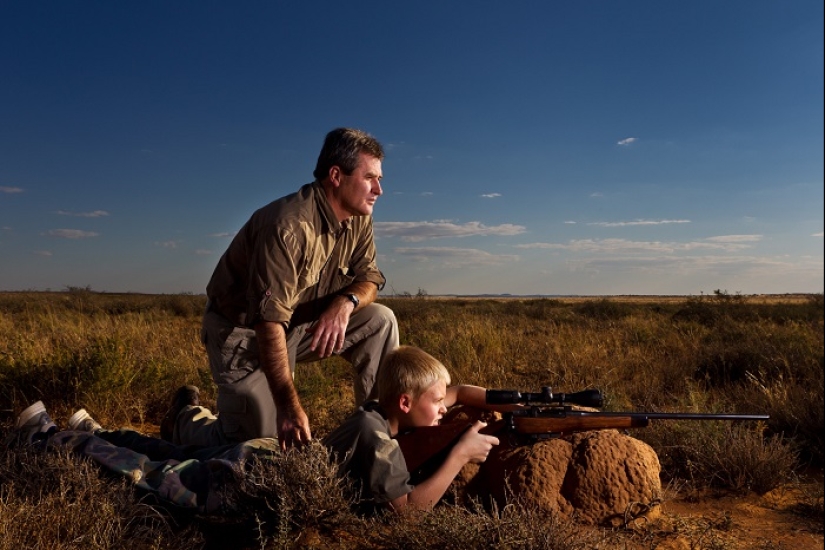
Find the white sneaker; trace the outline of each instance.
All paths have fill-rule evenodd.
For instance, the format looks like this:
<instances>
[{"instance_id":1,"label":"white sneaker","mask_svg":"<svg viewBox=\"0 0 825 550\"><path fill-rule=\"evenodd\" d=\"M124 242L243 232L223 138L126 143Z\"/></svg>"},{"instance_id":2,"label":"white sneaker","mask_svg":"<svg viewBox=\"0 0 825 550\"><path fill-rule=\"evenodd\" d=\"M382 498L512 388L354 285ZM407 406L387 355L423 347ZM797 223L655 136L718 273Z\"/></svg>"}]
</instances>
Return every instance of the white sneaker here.
<instances>
[{"instance_id":1,"label":"white sneaker","mask_svg":"<svg viewBox=\"0 0 825 550\"><path fill-rule=\"evenodd\" d=\"M38 401L23 410L18 417L15 427L15 432L10 434L9 441L14 440L25 443L31 443L34 437L40 433L47 433L51 431L57 431L57 427L48 414L42 401Z\"/></svg>"},{"instance_id":2,"label":"white sneaker","mask_svg":"<svg viewBox=\"0 0 825 550\"><path fill-rule=\"evenodd\" d=\"M101 425L93 419L89 413L85 409L81 408L74 413L68 420L68 425L71 430L88 432L93 433L98 430L103 429Z\"/></svg>"}]
</instances>

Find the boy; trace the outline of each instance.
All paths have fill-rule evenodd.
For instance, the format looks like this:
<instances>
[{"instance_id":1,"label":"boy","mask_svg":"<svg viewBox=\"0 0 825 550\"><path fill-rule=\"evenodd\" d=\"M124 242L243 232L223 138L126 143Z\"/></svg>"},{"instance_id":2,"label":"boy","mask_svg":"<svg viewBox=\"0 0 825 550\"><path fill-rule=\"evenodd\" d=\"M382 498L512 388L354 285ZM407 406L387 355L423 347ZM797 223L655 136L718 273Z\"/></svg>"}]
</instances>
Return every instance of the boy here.
<instances>
[{"instance_id":1,"label":"boy","mask_svg":"<svg viewBox=\"0 0 825 550\"><path fill-rule=\"evenodd\" d=\"M438 502L465 464L484 462L493 446L499 443L498 438L478 433L486 424L479 420L462 436L441 465L431 476L415 486L411 485L409 472L397 441L393 437L409 428L437 425L449 407L459 404L485 409L492 409L486 403L486 389L476 386L462 385L447 387L450 382L449 372L439 361L419 348L408 346L402 346L387 355L377 375L377 401L368 401L323 440L339 461L339 474L350 476L360 490L362 504L376 508L387 506L398 512L408 507L423 509L431 508Z\"/></svg>"},{"instance_id":2,"label":"boy","mask_svg":"<svg viewBox=\"0 0 825 550\"><path fill-rule=\"evenodd\" d=\"M353 480L360 491L359 507L363 513L387 507L395 511L433 508L466 463L483 463L493 446L499 443L497 438L478 433L486 424L478 421L462 436L439 468L419 484L413 485L395 435L410 428L436 425L451 405L460 404L486 409L485 388L465 385L449 387L450 375L441 363L418 347L401 346L386 356L378 375L378 401L368 401L322 441L339 462L338 473ZM69 431L59 431L40 401L21 412L10 441L67 447L96 461L103 466L132 478L137 485L181 506L213 511L221 508L215 489L226 479L232 463L240 463L252 456L278 452L278 441L270 437L217 447L184 447L128 430L106 431L82 408L69 419ZM196 412L200 405L189 405L190 412Z\"/></svg>"}]
</instances>

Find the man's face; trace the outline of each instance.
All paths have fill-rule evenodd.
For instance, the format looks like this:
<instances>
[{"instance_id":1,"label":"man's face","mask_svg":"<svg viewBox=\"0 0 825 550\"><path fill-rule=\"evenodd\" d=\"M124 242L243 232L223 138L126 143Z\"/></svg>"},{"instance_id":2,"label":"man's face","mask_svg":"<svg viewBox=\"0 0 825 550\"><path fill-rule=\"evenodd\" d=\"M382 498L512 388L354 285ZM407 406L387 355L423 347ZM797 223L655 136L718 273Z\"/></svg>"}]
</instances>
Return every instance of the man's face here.
<instances>
[{"instance_id":1,"label":"man's face","mask_svg":"<svg viewBox=\"0 0 825 550\"><path fill-rule=\"evenodd\" d=\"M377 199L383 192L381 187L382 171L381 160L361 152L357 166L351 175L346 175L341 172L339 176L339 183L336 194L339 208L346 217L372 214L374 205Z\"/></svg>"},{"instance_id":2,"label":"man's face","mask_svg":"<svg viewBox=\"0 0 825 550\"><path fill-rule=\"evenodd\" d=\"M441 380L435 383L427 390L421 394L418 398L413 401L408 417L410 426L416 427L437 425L447 411L445 405L446 391L447 387L445 381Z\"/></svg>"}]
</instances>

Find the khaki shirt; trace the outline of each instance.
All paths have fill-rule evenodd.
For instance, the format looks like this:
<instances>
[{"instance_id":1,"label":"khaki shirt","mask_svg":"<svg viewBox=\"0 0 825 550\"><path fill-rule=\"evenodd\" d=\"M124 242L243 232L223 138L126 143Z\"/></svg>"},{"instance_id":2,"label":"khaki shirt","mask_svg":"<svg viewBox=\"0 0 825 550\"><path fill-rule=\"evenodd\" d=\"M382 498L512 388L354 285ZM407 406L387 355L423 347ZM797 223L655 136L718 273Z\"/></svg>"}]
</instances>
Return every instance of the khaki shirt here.
<instances>
[{"instance_id":1,"label":"khaki shirt","mask_svg":"<svg viewBox=\"0 0 825 550\"><path fill-rule=\"evenodd\" d=\"M386 281L377 266L372 216L355 216L343 223L339 222L326 198L322 185L318 181L305 185L297 192L272 202L256 211L235 237L219 261L207 286L207 295L213 309L237 325L251 327L260 320L283 323L285 328L315 320L339 291L355 282L373 282L381 289Z\"/></svg>"},{"instance_id":2,"label":"khaki shirt","mask_svg":"<svg viewBox=\"0 0 825 550\"><path fill-rule=\"evenodd\" d=\"M355 484L360 496L358 508L364 512L371 511L378 505L389 502L411 492L414 488L411 482L405 459L398 443L390 434L390 427L385 413L376 401L368 401L352 414L337 428L331 432L323 439L323 443L334 456L338 464L338 472L340 476L348 476Z\"/></svg>"}]
</instances>

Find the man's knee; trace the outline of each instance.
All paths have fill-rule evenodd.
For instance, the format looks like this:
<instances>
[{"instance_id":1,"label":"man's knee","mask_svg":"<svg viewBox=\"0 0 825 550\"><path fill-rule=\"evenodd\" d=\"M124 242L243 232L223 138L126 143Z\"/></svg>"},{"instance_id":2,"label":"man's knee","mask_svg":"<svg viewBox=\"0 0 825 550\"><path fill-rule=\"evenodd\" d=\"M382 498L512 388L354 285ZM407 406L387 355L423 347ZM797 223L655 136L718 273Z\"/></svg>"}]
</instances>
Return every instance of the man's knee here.
<instances>
[{"instance_id":1,"label":"man's knee","mask_svg":"<svg viewBox=\"0 0 825 550\"><path fill-rule=\"evenodd\" d=\"M372 327L371 335L366 338L375 341L375 345L381 346L383 350L382 354L398 347L399 343L399 332L397 320L393 311L389 308L381 304L374 303L367 307L372 309L368 325Z\"/></svg>"},{"instance_id":2,"label":"man's knee","mask_svg":"<svg viewBox=\"0 0 825 550\"><path fill-rule=\"evenodd\" d=\"M367 307L371 309L370 314L377 322L383 326L385 326L397 328L397 320L393 311L385 305L374 303Z\"/></svg>"}]
</instances>

